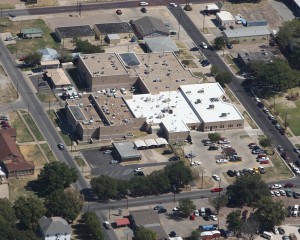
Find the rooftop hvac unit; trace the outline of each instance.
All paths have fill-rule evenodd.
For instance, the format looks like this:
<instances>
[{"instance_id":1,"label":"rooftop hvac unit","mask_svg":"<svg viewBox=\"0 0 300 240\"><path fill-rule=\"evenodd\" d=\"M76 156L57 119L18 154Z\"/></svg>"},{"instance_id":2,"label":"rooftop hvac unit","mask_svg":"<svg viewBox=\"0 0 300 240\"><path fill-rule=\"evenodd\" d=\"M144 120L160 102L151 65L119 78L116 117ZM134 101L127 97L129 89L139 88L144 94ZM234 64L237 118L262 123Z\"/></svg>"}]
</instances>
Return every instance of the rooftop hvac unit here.
<instances>
[{"instance_id":1,"label":"rooftop hvac unit","mask_svg":"<svg viewBox=\"0 0 300 240\"><path fill-rule=\"evenodd\" d=\"M209 104L209 109L214 109L214 105L212 103L210 106Z\"/></svg>"},{"instance_id":2,"label":"rooftop hvac unit","mask_svg":"<svg viewBox=\"0 0 300 240\"><path fill-rule=\"evenodd\" d=\"M201 103L201 99L197 99L195 103L196 104Z\"/></svg>"},{"instance_id":3,"label":"rooftop hvac unit","mask_svg":"<svg viewBox=\"0 0 300 240\"><path fill-rule=\"evenodd\" d=\"M90 119L89 122L89 124L93 124L94 120L92 119Z\"/></svg>"},{"instance_id":4,"label":"rooftop hvac unit","mask_svg":"<svg viewBox=\"0 0 300 240\"><path fill-rule=\"evenodd\" d=\"M201 89L197 92L200 93L204 93L204 89Z\"/></svg>"},{"instance_id":5,"label":"rooftop hvac unit","mask_svg":"<svg viewBox=\"0 0 300 240\"><path fill-rule=\"evenodd\" d=\"M80 103L79 106L81 108L85 105L82 103Z\"/></svg>"},{"instance_id":6,"label":"rooftop hvac unit","mask_svg":"<svg viewBox=\"0 0 300 240\"><path fill-rule=\"evenodd\" d=\"M221 117L226 117L227 115L227 113L221 113Z\"/></svg>"},{"instance_id":7,"label":"rooftop hvac unit","mask_svg":"<svg viewBox=\"0 0 300 240\"><path fill-rule=\"evenodd\" d=\"M190 94L191 93L190 89L189 91L186 91L186 94Z\"/></svg>"}]
</instances>

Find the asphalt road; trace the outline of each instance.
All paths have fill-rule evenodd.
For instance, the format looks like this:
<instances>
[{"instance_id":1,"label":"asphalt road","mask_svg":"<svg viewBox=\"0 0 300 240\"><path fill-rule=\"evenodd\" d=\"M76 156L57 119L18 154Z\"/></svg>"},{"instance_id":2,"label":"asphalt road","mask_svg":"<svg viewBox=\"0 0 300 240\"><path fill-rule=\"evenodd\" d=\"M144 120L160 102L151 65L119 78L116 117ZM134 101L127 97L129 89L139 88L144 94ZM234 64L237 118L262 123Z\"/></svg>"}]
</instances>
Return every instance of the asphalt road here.
<instances>
[{"instance_id":1,"label":"asphalt road","mask_svg":"<svg viewBox=\"0 0 300 240\"><path fill-rule=\"evenodd\" d=\"M202 49L202 52L211 63L212 65L216 65L221 71L226 71L231 73L232 77L232 81L229 86L235 95L263 132L267 136L272 138L275 145L279 144L289 153L290 159L286 162L293 162L298 159L298 155L294 153L292 149L293 147L292 143L288 139L287 137L282 135L278 132L267 118L266 114L258 107L254 100L244 89L242 85L243 80L235 76L230 70L220 57L215 51L209 49ZM174 16L194 42L196 46L201 46L201 43L204 42L209 46L209 44L202 34L195 25L190 19L182 8L174 8L170 7L169 10Z\"/></svg>"},{"instance_id":2,"label":"asphalt road","mask_svg":"<svg viewBox=\"0 0 300 240\"><path fill-rule=\"evenodd\" d=\"M21 98L25 103L27 105L33 119L51 148L53 152L56 157L60 162L64 162L70 166L76 168L80 172L72 157L69 152L64 150L60 151L57 147L57 143L63 142L55 127L50 120L47 115L42 104L37 97L31 85L30 80L27 80L16 66L16 64L14 60L2 41L0 41L0 57L2 60L2 64L13 83L19 90L19 94ZM78 182L77 180L76 187L77 189L88 188L89 184L82 175L79 175Z\"/></svg>"},{"instance_id":3,"label":"asphalt road","mask_svg":"<svg viewBox=\"0 0 300 240\"><path fill-rule=\"evenodd\" d=\"M36 15L56 14L69 12L70 13L74 12L78 12L79 7L75 4L76 5L66 6L44 7L34 7L26 9L20 9L2 10L3 17L9 15L13 16ZM117 9L139 7L139 1L121 1L120 2L116 2L94 3L81 3L81 12L108 9L113 9L113 11ZM171 2L175 2L179 4L183 4L187 2L185 0L171 1L173 0L168 1L160 0L149 0L149 6L162 6L167 5ZM190 0L190 3L199 3L204 2L202 3L216 2L212 0Z\"/></svg>"}]
</instances>

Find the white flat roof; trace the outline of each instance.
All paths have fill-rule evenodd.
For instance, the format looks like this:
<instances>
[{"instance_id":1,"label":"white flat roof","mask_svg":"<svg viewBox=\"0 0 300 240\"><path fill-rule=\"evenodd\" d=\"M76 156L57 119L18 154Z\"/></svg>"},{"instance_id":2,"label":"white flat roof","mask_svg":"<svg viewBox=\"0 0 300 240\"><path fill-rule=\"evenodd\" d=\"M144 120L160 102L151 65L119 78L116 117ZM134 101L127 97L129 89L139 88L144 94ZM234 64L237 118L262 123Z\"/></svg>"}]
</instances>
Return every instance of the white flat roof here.
<instances>
[{"instance_id":1,"label":"white flat roof","mask_svg":"<svg viewBox=\"0 0 300 240\"><path fill-rule=\"evenodd\" d=\"M224 34L229 38L238 37L245 37L258 36L269 35L270 33L268 29L266 27L262 26L256 26L254 27L249 27L237 28L233 30L224 30Z\"/></svg>"},{"instance_id":2,"label":"white flat roof","mask_svg":"<svg viewBox=\"0 0 300 240\"><path fill-rule=\"evenodd\" d=\"M231 20L235 21L235 20L233 16L230 12L226 11L222 11L215 14L223 21L233 21Z\"/></svg>"},{"instance_id":3,"label":"white flat roof","mask_svg":"<svg viewBox=\"0 0 300 240\"><path fill-rule=\"evenodd\" d=\"M182 93L193 108L195 112L203 122L207 123L212 122L239 120L244 119L240 112L238 110L233 104L226 102L222 101L222 96L224 95L224 91L222 87L217 83L205 83L203 84L181 85L180 88Z\"/></svg>"},{"instance_id":4,"label":"white flat roof","mask_svg":"<svg viewBox=\"0 0 300 240\"><path fill-rule=\"evenodd\" d=\"M174 131L178 132L187 130L186 124L195 123L200 123L199 119L184 98L180 91L172 91L168 92L162 92L153 95L147 94L133 95L131 99L125 99L126 102L131 111L136 118L145 117L147 118L147 122L156 125L162 123L167 127L169 131ZM168 111L169 108L172 111Z\"/></svg>"}]
</instances>

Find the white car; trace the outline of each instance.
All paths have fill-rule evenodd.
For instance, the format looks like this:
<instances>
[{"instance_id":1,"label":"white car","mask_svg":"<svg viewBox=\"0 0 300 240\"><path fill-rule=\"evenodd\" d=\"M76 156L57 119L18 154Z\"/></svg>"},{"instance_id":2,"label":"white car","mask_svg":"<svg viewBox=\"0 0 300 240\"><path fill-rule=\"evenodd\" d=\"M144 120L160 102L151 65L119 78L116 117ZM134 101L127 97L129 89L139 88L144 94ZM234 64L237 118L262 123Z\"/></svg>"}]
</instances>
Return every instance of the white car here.
<instances>
[{"instance_id":1,"label":"white car","mask_svg":"<svg viewBox=\"0 0 300 240\"><path fill-rule=\"evenodd\" d=\"M273 184L275 185L270 186L270 189L278 189L282 188L282 185L278 184Z\"/></svg>"},{"instance_id":2,"label":"white car","mask_svg":"<svg viewBox=\"0 0 300 240\"><path fill-rule=\"evenodd\" d=\"M270 191L272 197L276 196L275 195L274 191Z\"/></svg>"},{"instance_id":3,"label":"white car","mask_svg":"<svg viewBox=\"0 0 300 240\"><path fill-rule=\"evenodd\" d=\"M148 2L141 2L140 1L139 6L148 6L149 5Z\"/></svg>"},{"instance_id":4,"label":"white car","mask_svg":"<svg viewBox=\"0 0 300 240\"><path fill-rule=\"evenodd\" d=\"M194 216L199 217L200 215L199 210L195 210L194 212Z\"/></svg>"},{"instance_id":5,"label":"white car","mask_svg":"<svg viewBox=\"0 0 300 240\"><path fill-rule=\"evenodd\" d=\"M281 196L279 191L274 191L275 196L279 197L280 196Z\"/></svg>"},{"instance_id":6,"label":"white car","mask_svg":"<svg viewBox=\"0 0 300 240\"><path fill-rule=\"evenodd\" d=\"M108 154L113 152L110 150L106 150L102 153L104 154Z\"/></svg>"},{"instance_id":7,"label":"white car","mask_svg":"<svg viewBox=\"0 0 300 240\"><path fill-rule=\"evenodd\" d=\"M279 233L278 228L274 227L272 230L275 235L279 235Z\"/></svg>"},{"instance_id":8,"label":"white car","mask_svg":"<svg viewBox=\"0 0 300 240\"><path fill-rule=\"evenodd\" d=\"M202 42L202 47L205 49L209 48L208 47L205 42Z\"/></svg>"},{"instance_id":9,"label":"white car","mask_svg":"<svg viewBox=\"0 0 300 240\"><path fill-rule=\"evenodd\" d=\"M293 170L296 174L300 174L300 172L299 168L293 168Z\"/></svg>"},{"instance_id":10,"label":"white car","mask_svg":"<svg viewBox=\"0 0 300 240\"><path fill-rule=\"evenodd\" d=\"M216 216L214 215L210 215L211 220L213 221L217 221L218 220Z\"/></svg>"},{"instance_id":11,"label":"white car","mask_svg":"<svg viewBox=\"0 0 300 240\"><path fill-rule=\"evenodd\" d=\"M110 222L109 221L105 221L104 224L105 228L107 229L111 229L112 228Z\"/></svg>"},{"instance_id":12,"label":"white car","mask_svg":"<svg viewBox=\"0 0 300 240\"><path fill-rule=\"evenodd\" d=\"M257 97L254 98L255 102L261 102L261 100Z\"/></svg>"},{"instance_id":13,"label":"white car","mask_svg":"<svg viewBox=\"0 0 300 240\"><path fill-rule=\"evenodd\" d=\"M177 6L177 4L172 2L173 3L169 3L169 5L176 8Z\"/></svg>"},{"instance_id":14,"label":"white car","mask_svg":"<svg viewBox=\"0 0 300 240\"><path fill-rule=\"evenodd\" d=\"M286 196L286 192L283 190L279 190L279 191L281 195L282 196Z\"/></svg>"},{"instance_id":15,"label":"white car","mask_svg":"<svg viewBox=\"0 0 300 240\"><path fill-rule=\"evenodd\" d=\"M225 148L231 148L231 146L227 144L224 144L220 147L224 149Z\"/></svg>"},{"instance_id":16,"label":"white car","mask_svg":"<svg viewBox=\"0 0 300 240\"><path fill-rule=\"evenodd\" d=\"M216 160L216 163L225 163L229 162L225 159L220 159Z\"/></svg>"},{"instance_id":17,"label":"white car","mask_svg":"<svg viewBox=\"0 0 300 240\"><path fill-rule=\"evenodd\" d=\"M143 168L137 168L133 170L135 171L133 172L141 172Z\"/></svg>"},{"instance_id":18,"label":"white car","mask_svg":"<svg viewBox=\"0 0 300 240\"><path fill-rule=\"evenodd\" d=\"M201 162L199 161L193 161L193 163L192 161L190 165L193 166L197 165L201 165Z\"/></svg>"},{"instance_id":19,"label":"white car","mask_svg":"<svg viewBox=\"0 0 300 240\"><path fill-rule=\"evenodd\" d=\"M219 176L215 174L213 174L212 177L213 178L217 181L220 181L221 180Z\"/></svg>"}]
</instances>

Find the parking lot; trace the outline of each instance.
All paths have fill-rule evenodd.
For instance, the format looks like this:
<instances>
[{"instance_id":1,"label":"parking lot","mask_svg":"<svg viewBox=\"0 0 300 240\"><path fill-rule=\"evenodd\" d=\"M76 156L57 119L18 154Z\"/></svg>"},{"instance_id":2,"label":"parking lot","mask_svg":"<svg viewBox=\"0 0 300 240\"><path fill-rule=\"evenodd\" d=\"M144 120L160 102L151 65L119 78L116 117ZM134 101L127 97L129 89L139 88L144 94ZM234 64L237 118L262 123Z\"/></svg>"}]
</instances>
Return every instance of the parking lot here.
<instances>
[{"instance_id":1,"label":"parking lot","mask_svg":"<svg viewBox=\"0 0 300 240\"><path fill-rule=\"evenodd\" d=\"M110 161L114 159L111 153L104 153L104 151L99 151L97 148L92 150L83 151L82 153L85 158L92 169L91 174L95 176L104 175L110 176L110 177L118 179L123 179L130 180L134 175L134 169L142 167L143 171L146 175L150 173L154 170L158 170L162 168L171 163L166 160L164 161L155 161L158 159L167 158L166 156L160 155L160 158L153 158L153 153L159 154L153 149L139 151L142 155L142 161L138 162L125 162L120 164L116 163L111 165Z\"/></svg>"},{"instance_id":2,"label":"parking lot","mask_svg":"<svg viewBox=\"0 0 300 240\"><path fill-rule=\"evenodd\" d=\"M48 94L46 93L51 93L51 89L47 80L42 74L39 74L30 76L29 77L31 81L38 93L43 93Z\"/></svg>"},{"instance_id":3,"label":"parking lot","mask_svg":"<svg viewBox=\"0 0 300 240\"><path fill-rule=\"evenodd\" d=\"M200 161L202 166L204 169L205 175L210 176L216 174L220 176L222 180L221 185L225 186L228 184L223 176L228 175L225 173L229 170L239 170L261 166L256 160L257 155L253 155L250 150L248 146L249 142L257 143L257 136L249 136L245 130L234 130L232 131L227 131L221 132L221 136L226 138L230 141L229 145L235 149L238 156L242 158L242 161L222 163L216 163L217 160L223 158L222 151L223 150L221 145L218 145L218 150L208 151L209 146L204 146L201 139L207 139L208 133L203 133L192 131L191 134L193 141L193 145L185 145L184 150L185 154L193 152L196 155L193 161ZM272 166L272 162L269 164L263 164L264 168L268 171L267 168ZM214 181L216 186L218 182Z\"/></svg>"}]
</instances>

